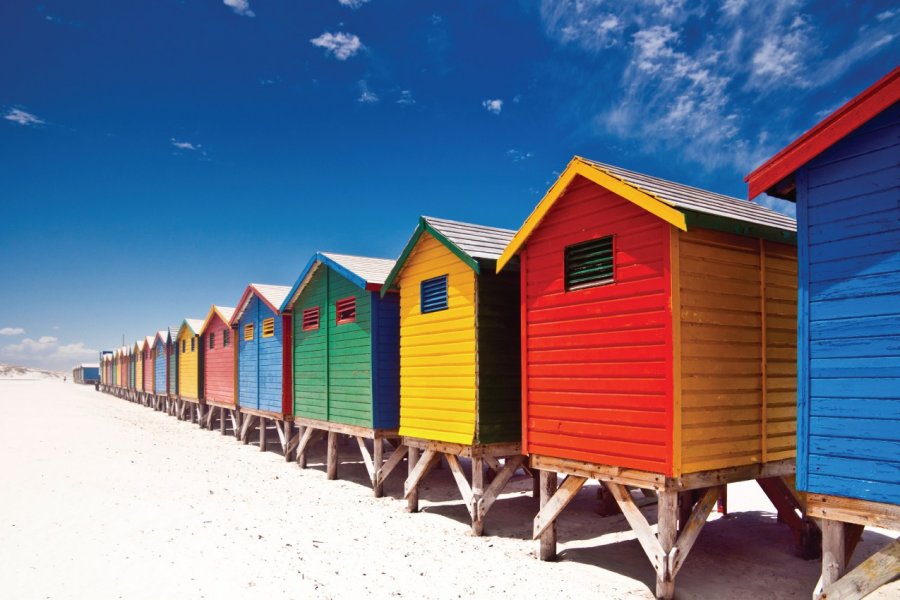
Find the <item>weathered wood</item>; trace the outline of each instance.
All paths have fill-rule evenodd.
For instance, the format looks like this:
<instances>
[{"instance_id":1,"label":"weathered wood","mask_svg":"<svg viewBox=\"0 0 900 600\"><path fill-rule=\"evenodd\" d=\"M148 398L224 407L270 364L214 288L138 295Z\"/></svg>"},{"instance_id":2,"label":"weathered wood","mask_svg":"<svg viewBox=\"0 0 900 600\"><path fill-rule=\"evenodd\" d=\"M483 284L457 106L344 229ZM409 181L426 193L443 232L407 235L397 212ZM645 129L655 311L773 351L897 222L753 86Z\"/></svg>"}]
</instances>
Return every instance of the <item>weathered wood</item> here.
<instances>
[{"instance_id":1,"label":"weathered wood","mask_svg":"<svg viewBox=\"0 0 900 600\"><path fill-rule=\"evenodd\" d=\"M280 437L285 461L289 462L293 460L293 454L292 456L293 449L291 445L293 429L294 426L292 421L286 420L282 422L282 427L283 433ZM276 421L276 428L278 424Z\"/></svg>"},{"instance_id":2,"label":"weathered wood","mask_svg":"<svg viewBox=\"0 0 900 600\"><path fill-rule=\"evenodd\" d=\"M472 534L476 536L482 535L484 524L484 516L480 506L484 495L484 458L480 456L473 456L471 462L472 476L472 483L471 487L472 495L472 505L470 509L470 513L472 517Z\"/></svg>"},{"instance_id":3,"label":"weathered wood","mask_svg":"<svg viewBox=\"0 0 900 600\"><path fill-rule=\"evenodd\" d=\"M310 444L321 437L324 433L324 431L306 427L300 440L297 450L297 463L300 468L306 468L307 460L307 452Z\"/></svg>"},{"instance_id":4,"label":"weathered wood","mask_svg":"<svg viewBox=\"0 0 900 600\"><path fill-rule=\"evenodd\" d=\"M240 412L236 411L230 411L229 415L232 423L232 430L236 438L240 438L241 424L241 417Z\"/></svg>"},{"instance_id":5,"label":"weathered wood","mask_svg":"<svg viewBox=\"0 0 900 600\"><path fill-rule=\"evenodd\" d=\"M375 481L375 466L369 453L368 449L365 444L365 439L354 435L354 438L357 442L371 483L374 487Z\"/></svg>"},{"instance_id":6,"label":"weathered wood","mask_svg":"<svg viewBox=\"0 0 900 600\"><path fill-rule=\"evenodd\" d=\"M374 496L377 498L383 496L383 482L379 478L380 471L384 462L383 458L384 444L382 438L375 438L373 441L373 453L374 471L372 475Z\"/></svg>"},{"instance_id":7,"label":"weathered wood","mask_svg":"<svg viewBox=\"0 0 900 600\"><path fill-rule=\"evenodd\" d=\"M668 599L674 598L675 585L674 581L675 575L669 567L675 545L677 533L677 493L673 490L664 490L658 494L658 505L657 536L658 546L660 550L659 561L654 565L657 571L656 594L657 598ZM630 493L625 490L629 500L631 499ZM632 505L637 510L636 506Z\"/></svg>"},{"instance_id":8,"label":"weathered wood","mask_svg":"<svg viewBox=\"0 0 900 600\"><path fill-rule=\"evenodd\" d=\"M283 450L286 448L286 443L287 441L285 437L284 433L282 429L276 421L275 427L279 440L279 442Z\"/></svg>"},{"instance_id":9,"label":"weathered wood","mask_svg":"<svg viewBox=\"0 0 900 600\"><path fill-rule=\"evenodd\" d=\"M416 490L419 484L422 480L434 466L437 461L440 460L440 453L434 450L426 450L412 469L404 485L404 497L409 497L410 493ZM410 457L413 457L411 452Z\"/></svg>"},{"instance_id":10,"label":"weathered wood","mask_svg":"<svg viewBox=\"0 0 900 600\"><path fill-rule=\"evenodd\" d=\"M547 503L542 506L538 514L534 519L533 535L533 539L540 537L545 530L553 524L558 516L567 505L572 501L588 479L577 475L568 475Z\"/></svg>"},{"instance_id":11,"label":"weathered wood","mask_svg":"<svg viewBox=\"0 0 900 600\"><path fill-rule=\"evenodd\" d=\"M418 501L418 490L416 486L409 489L406 488L406 484L404 484L404 495L407 500L407 512L414 513L418 512L419 508ZM411 447L401 444L401 447L408 448L408 472L407 481L409 481L418 465L419 455L419 449L415 447Z\"/></svg>"},{"instance_id":12,"label":"weathered wood","mask_svg":"<svg viewBox=\"0 0 900 600\"><path fill-rule=\"evenodd\" d=\"M460 444L421 439L417 438L404 437L400 439L402 444L422 450L433 450L442 454L452 454L458 456L470 458L476 456L493 456L502 457L520 454L521 444L516 443L490 444L483 445L477 444Z\"/></svg>"},{"instance_id":13,"label":"weathered wood","mask_svg":"<svg viewBox=\"0 0 900 600\"><path fill-rule=\"evenodd\" d=\"M834 520L866 526L871 526L895 530L900 530L900 505L896 505L841 497L809 493L807 497L807 514L815 518Z\"/></svg>"},{"instance_id":14,"label":"weathered wood","mask_svg":"<svg viewBox=\"0 0 900 600\"><path fill-rule=\"evenodd\" d=\"M226 409L219 407L218 410L219 427L221 435L226 435L226 421L225 417L226 413Z\"/></svg>"},{"instance_id":15,"label":"weathered wood","mask_svg":"<svg viewBox=\"0 0 900 600\"><path fill-rule=\"evenodd\" d=\"M298 428L298 432L294 433L288 442L287 447L287 453L293 453L297 449L301 437L303 432L303 428Z\"/></svg>"},{"instance_id":16,"label":"weathered wood","mask_svg":"<svg viewBox=\"0 0 900 600\"><path fill-rule=\"evenodd\" d=\"M241 442L245 445L249 443L249 431L253 424L256 419L253 415L248 415L243 418L243 422L241 428L240 438Z\"/></svg>"},{"instance_id":17,"label":"weathered wood","mask_svg":"<svg viewBox=\"0 0 900 600\"><path fill-rule=\"evenodd\" d=\"M871 593L880 587L900 577L900 540L895 540L868 558L855 568L838 580L825 586L823 593L819 596L819 600L852 600L860 599Z\"/></svg>"},{"instance_id":18,"label":"weathered wood","mask_svg":"<svg viewBox=\"0 0 900 600\"><path fill-rule=\"evenodd\" d=\"M641 546L657 573L657 596L660 597L660 591L666 592L666 585L660 590L661 579L665 584L666 568L665 554L661 542L653 532L647 520L635 504L627 488L623 485L613 482L604 482L619 505L622 512L634 532ZM662 527L672 528L672 532L666 531L666 541L674 542L674 527L676 516L676 502L677 498L673 490L660 494L658 526L661 536L663 532ZM667 520L663 515L664 509L671 513Z\"/></svg>"},{"instance_id":19,"label":"weathered wood","mask_svg":"<svg viewBox=\"0 0 900 600\"><path fill-rule=\"evenodd\" d=\"M382 485L386 479L407 454L410 450L408 447L401 444L397 446L391 454L389 458L376 472L376 480L378 485Z\"/></svg>"},{"instance_id":20,"label":"weathered wood","mask_svg":"<svg viewBox=\"0 0 900 600\"><path fill-rule=\"evenodd\" d=\"M544 528L540 535L539 548L539 558L543 561L552 561L556 559L557 555L556 551L557 543L555 516ZM554 471L538 471L540 506L539 516L535 518L536 523L546 507L555 494L557 489L557 473Z\"/></svg>"},{"instance_id":21,"label":"weathered wood","mask_svg":"<svg viewBox=\"0 0 900 600\"><path fill-rule=\"evenodd\" d=\"M326 475L327 480L333 480L337 478L338 466L338 433L334 431L329 431L327 437Z\"/></svg>"},{"instance_id":22,"label":"weathered wood","mask_svg":"<svg viewBox=\"0 0 900 600\"><path fill-rule=\"evenodd\" d=\"M489 510L518 468L525 462L525 456L514 456L506 459L505 463L497 473L494 479L484 491L483 496L478 503L477 510L478 515L482 520Z\"/></svg>"},{"instance_id":23,"label":"weathered wood","mask_svg":"<svg viewBox=\"0 0 900 600\"><path fill-rule=\"evenodd\" d=\"M697 539L719 497L720 488L709 488L695 505L688 518L681 526L681 532L671 551L668 556L668 570L673 581Z\"/></svg>"},{"instance_id":24,"label":"weathered wood","mask_svg":"<svg viewBox=\"0 0 900 600\"><path fill-rule=\"evenodd\" d=\"M397 436L397 429L374 429L369 427L359 426L307 418L303 417L294 417L293 421L298 425L328 431L335 431L342 434L355 437L362 437L366 439L372 439L380 437L385 438L393 438Z\"/></svg>"},{"instance_id":25,"label":"weathered wood","mask_svg":"<svg viewBox=\"0 0 900 600\"><path fill-rule=\"evenodd\" d=\"M466 478L458 459L455 455L447 455L446 459L462 498L470 514L470 516L474 521L475 515L475 509L473 499L473 490Z\"/></svg>"},{"instance_id":26,"label":"weathered wood","mask_svg":"<svg viewBox=\"0 0 900 600\"><path fill-rule=\"evenodd\" d=\"M847 563L847 554L845 544L845 528L842 522L829 519L822 520L823 545L822 566L822 577L821 582L823 589L828 587L840 579L845 574Z\"/></svg>"},{"instance_id":27,"label":"weathered wood","mask_svg":"<svg viewBox=\"0 0 900 600\"><path fill-rule=\"evenodd\" d=\"M258 417L259 446L259 450L263 452L267 450L267 423L266 419L262 417Z\"/></svg>"}]
</instances>

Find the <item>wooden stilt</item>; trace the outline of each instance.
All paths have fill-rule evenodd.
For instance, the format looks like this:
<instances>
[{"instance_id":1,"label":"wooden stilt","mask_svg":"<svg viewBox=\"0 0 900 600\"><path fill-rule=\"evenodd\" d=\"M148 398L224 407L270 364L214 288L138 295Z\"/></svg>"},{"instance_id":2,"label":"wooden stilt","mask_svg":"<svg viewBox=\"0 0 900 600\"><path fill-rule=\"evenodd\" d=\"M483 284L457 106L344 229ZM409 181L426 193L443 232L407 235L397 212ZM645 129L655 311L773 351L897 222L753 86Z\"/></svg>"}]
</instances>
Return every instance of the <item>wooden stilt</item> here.
<instances>
[{"instance_id":1,"label":"wooden stilt","mask_svg":"<svg viewBox=\"0 0 900 600\"><path fill-rule=\"evenodd\" d=\"M373 484L373 490L375 498L379 498L383 496L383 480L379 477L383 464L383 457L384 445L382 439L376 437L373 441L373 461L374 465Z\"/></svg>"},{"instance_id":2,"label":"wooden stilt","mask_svg":"<svg viewBox=\"0 0 900 600\"><path fill-rule=\"evenodd\" d=\"M338 433L330 430L327 437L326 473L326 478L329 480L333 480L337 478L338 464Z\"/></svg>"},{"instance_id":3,"label":"wooden stilt","mask_svg":"<svg viewBox=\"0 0 900 600\"><path fill-rule=\"evenodd\" d=\"M376 484L382 486L386 478L410 451L410 447L400 444L398 444L387 461L380 467L376 471Z\"/></svg>"},{"instance_id":4,"label":"wooden stilt","mask_svg":"<svg viewBox=\"0 0 900 600\"><path fill-rule=\"evenodd\" d=\"M556 559L556 548L557 542L555 518L544 530L540 535L539 548L539 559L545 561L552 561ZM538 479L539 485L540 508L542 512L556 492L557 486L557 473L549 471L539 471L540 474Z\"/></svg>"},{"instance_id":5,"label":"wooden stilt","mask_svg":"<svg viewBox=\"0 0 900 600\"><path fill-rule=\"evenodd\" d=\"M823 544L822 567L822 587L826 588L840 580L846 571L847 560L845 528L842 522L829 519L823 519L822 524Z\"/></svg>"},{"instance_id":6,"label":"wooden stilt","mask_svg":"<svg viewBox=\"0 0 900 600\"><path fill-rule=\"evenodd\" d=\"M261 452L265 452L267 448L267 419L260 417L258 418L259 444L259 449Z\"/></svg>"},{"instance_id":7,"label":"wooden stilt","mask_svg":"<svg viewBox=\"0 0 900 600\"><path fill-rule=\"evenodd\" d=\"M225 417L226 411L224 407L218 407L218 414L220 435L226 435L226 421Z\"/></svg>"},{"instance_id":8,"label":"wooden stilt","mask_svg":"<svg viewBox=\"0 0 900 600\"><path fill-rule=\"evenodd\" d=\"M322 436L324 432L310 427L306 427L299 441L297 451L297 463L300 468L306 468L307 462L307 451L310 444L317 439Z\"/></svg>"},{"instance_id":9,"label":"wooden stilt","mask_svg":"<svg viewBox=\"0 0 900 600\"><path fill-rule=\"evenodd\" d=\"M293 431L293 423L287 419L282 422L282 431L281 440L285 461L289 462L293 460L293 448L291 444Z\"/></svg>"},{"instance_id":10,"label":"wooden stilt","mask_svg":"<svg viewBox=\"0 0 900 600\"><path fill-rule=\"evenodd\" d=\"M658 496L658 539L662 554L656 567L657 571L656 594L657 598L669 600L674 597L674 578L669 568L668 558L675 544L677 532L677 492L673 490L662 490Z\"/></svg>"},{"instance_id":11,"label":"wooden stilt","mask_svg":"<svg viewBox=\"0 0 900 600\"><path fill-rule=\"evenodd\" d=\"M816 598L820 600L859 600L884 585L900 577L900 540L894 540L885 547L868 558L854 569L833 582L826 585L821 595ZM823 525L823 546L827 544L827 529L824 525L825 521ZM823 547L823 557L830 552ZM825 576L825 564L823 560L823 580Z\"/></svg>"},{"instance_id":12,"label":"wooden stilt","mask_svg":"<svg viewBox=\"0 0 900 600\"><path fill-rule=\"evenodd\" d=\"M407 499L407 512L411 513L415 513L419 511L418 498L418 491L416 487L408 491L405 491L405 495ZM410 447L408 451L408 477L407 482L411 478L417 466L419 455L419 449L417 448Z\"/></svg>"}]
</instances>

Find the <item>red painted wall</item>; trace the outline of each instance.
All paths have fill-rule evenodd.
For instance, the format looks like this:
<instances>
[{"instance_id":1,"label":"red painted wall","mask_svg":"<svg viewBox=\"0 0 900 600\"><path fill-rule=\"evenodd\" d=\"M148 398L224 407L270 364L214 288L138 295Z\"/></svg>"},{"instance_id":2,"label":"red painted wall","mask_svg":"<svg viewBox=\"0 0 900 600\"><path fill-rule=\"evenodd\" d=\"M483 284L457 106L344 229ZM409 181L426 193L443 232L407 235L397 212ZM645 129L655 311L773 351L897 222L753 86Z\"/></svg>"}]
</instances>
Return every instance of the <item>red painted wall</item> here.
<instances>
[{"instance_id":1,"label":"red painted wall","mask_svg":"<svg viewBox=\"0 0 900 600\"><path fill-rule=\"evenodd\" d=\"M146 392L152 392L154 389L154 375L155 371L154 366L154 359L155 353L149 348L145 348L143 351L143 390Z\"/></svg>"},{"instance_id":2,"label":"red painted wall","mask_svg":"<svg viewBox=\"0 0 900 600\"><path fill-rule=\"evenodd\" d=\"M234 403L234 350L236 341L232 331L228 346L223 345L224 336L223 332L230 328L216 313L202 337L201 342L204 354L203 368L204 370L203 399L232 404ZM209 347L209 335L214 333L214 348Z\"/></svg>"},{"instance_id":3,"label":"red painted wall","mask_svg":"<svg viewBox=\"0 0 900 600\"><path fill-rule=\"evenodd\" d=\"M671 474L672 465L672 360L669 255L669 224L586 179L577 177L529 238L522 252L523 354L523 446L527 453ZM615 283L568 292L564 289L564 256L565 246L614 234Z\"/></svg>"}]
</instances>

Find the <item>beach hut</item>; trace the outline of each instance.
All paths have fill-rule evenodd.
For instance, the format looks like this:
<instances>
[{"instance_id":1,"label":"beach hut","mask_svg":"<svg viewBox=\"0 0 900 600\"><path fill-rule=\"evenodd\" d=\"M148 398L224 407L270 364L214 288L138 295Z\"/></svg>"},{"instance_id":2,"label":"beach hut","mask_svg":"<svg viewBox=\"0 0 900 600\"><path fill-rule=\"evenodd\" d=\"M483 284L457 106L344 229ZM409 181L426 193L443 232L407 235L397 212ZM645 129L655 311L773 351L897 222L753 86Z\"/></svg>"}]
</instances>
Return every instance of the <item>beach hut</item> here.
<instances>
[{"instance_id":1,"label":"beach hut","mask_svg":"<svg viewBox=\"0 0 900 600\"><path fill-rule=\"evenodd\" d=\"M79 384L97 384L100 380L100 364L94 363L85 363L79 365L73 369L73 382Z\"/></svg>"},{"instance_id":2,"label":"beach hut","mask_svg":"<svg viewBox=\"0 0 900 600\"><path fill-rule=\"evenodd\" d=\"M192 422L200 418L200 393L203 384L202 377L202 348L199 343L199 333L204 320L187 318L183 321L178 330L176 340L178 359L177 363L178 375L177 414L179 419L189 418Z\"/></svg>"},{"instance_id":3,"label":"beach hut","mask_svg":"<svg viewBox=\"0 0 900 600\"><path fill-rule=\"evenodd\" d=\"M145 405L150 406L154 405L155 401L155 389L154 385L155 365L154 354L152 350L153 340L153 336L147 336L143 342L142 357L142 364L143 382L142 386L143 394L143 401Z\"/></svg>"},{"instance_id":4,"label":"beach hut","mask_svg":"<svg viewBox=\"0 0 900 600\"><path fill-rule=\"evenodd\" d=\"M174 416L176 411L178 390L178 346L177 342L178 328L174 326L167 329L166 345L168 350L167 369L167 387L166 404L167 412L170 416Z\"/></svg>"},{"instance_id":5,"label":"beach hut","mask_svg":"<svg viewBox=\"0 0 900 600\"><path fill-rule=\"evenodd\" d=\"M135 368L134 375L134 379L135 401L143 403L144 379L144 374L143 365L145 340L138 340L133 346L132 352L133 352Z\"/></svg>"},{"instance_id":6,"label":"beach hut","mask_svg":"<svg viewBox=\"0 0 900 600\"><path fill-rule=\"evenodd\" d=\"M418 487L431 468L445 456L470 513L474 535L482 534L484 516L522 461L521 448L519 346L519 276L513 267L499 275L495 272L495 261L512 238L514 231L423 216L381 290L383 296L396 287L400 296L400 432L403 448L409 450L408 475L404 491L411 512L418 509ZM462 471L458 457L471 458L471 483ZM490 484L485 486L485 466L498 472Z\"/></svg>"},{"instance_id":7,"label":"beach hut","mask_svg":"<svg viewBox=\"0 0 900 600\"><path fill-rule=\"evenodd\" d=\"M127 352L128 368L128 400L133 402L136 401L136 368L137 370L135 347L137 344L127 347L126 352Z\"/></svg>"},{"instance_id":8,"label":"beach hut","mask_svg":"<svg viewBox=\"0 0 900 600\"><path fill-rule=\"evenodd\" d=\"M337 478L338 460L337 435L342 434L355 437L377 497L382 496L383 480L387 473L382 472L384 439L397 439L399 424L399 296L395 292L380 296L380 290L395 261L391 260L319 252L312 257L280 307L280 312L293 314L293 422L305 432L298 440L297 461L305 467L306 449L313 440L327 431L326 471L329 479ZM366 445L366 440L372 440L372 454Z\"/></svg>"},{"instance_id":9,"label":"beach hut","mask_svg":"<svg viewBox=\"0 0 900 600\"><path fill-rule=\"evenodd\" d=\"M168 391L167 384L168 351L167 342L167 330L159 330L152 339L150 346L150 351L153 356L153 406L155 410L163 410L165 407L166 396Z\"/></svg>"},{"instance_id":10,"label":"beach hut","mask_svg":"<svg viewBox=\"0 0 900 600\"><path fill-rule=\"evenodd\" d=\"M224 307L212 305L200 330L200 342L203 347L203 390L202 394L204 417L203 425L211 430L217 418L220 431L224 436L226 432L226 414L230 419L234 433L238 433L237 423L239 419L235 397L235 364L236 354L234 337L230 322L235 310L233 307Z\"/></svg>"},{"instance_id":11,"label":"beach hut","mask_svg":"<svg viewBox=\"0 0 900 600\"><path fill-rule=\"evenodd\" d=\"M129 388L130 378L130 360L128 348L125 346L120 347L118 352L119 360L119 381L118 386L120 398L126 398L126 395Z\"/></svg>"},{"instance_id":12,"label":"beach hut","mask_svg":"<svg viewBox=\"0 0 900 600\"><path fill-rule=\"evenodd\" d=\"M764 192L796 203L798 222L799 299L798 424L797 486L806 493L808 514L821 519L823 531L822 579L815 595L830 598L862 597L900 574L900 541L895 540L847 574L847 563L866 525L900 531L900 148L900 67L835 111L747 176L750 199Z\"/></svg>"},{"instance_id":13,"label":"beach hut","mask_svg":"<svg viewBox=\"0 0 900 600\"><path fill-rule=\"evenodd\" d=\"M286 460L291 459L288 444L291 439L293 414L291 388L291 317L289 313L281 313L280 308L290 290L290 286L280 286L250 283L243 293L230 323L235 332L238 352L236 393L241 417L240 440L248 444L250 431L254 425L258 426L260 450L265 451L267 444L267 430L270 424L277 431Z\"/></svg>"},{"instance_id":14,"label":"beach hut","mask_svg":"<svg viewBox=\"0 0 900 600\"><path fill-rule=\"evenodd\" d=\"M758 205L575 156L498 258L497 269L505 273L517 256L521 280L522 443L533 467L540 470L541 509L533 526L543 560L555 557L555 518L589 478L602 481L623 512L656 569L656 594L671 599L676 575L725 483L758 479L785 519L794 523L800 536L809 528L793 511L800 505L783 479L794 474L795 438L796 255L794 219ZM658 534L654 533L629 494L629 485L658 493ZM566 474L565 484L556 490L557 473Z\"/></svg>"}]
</instances>

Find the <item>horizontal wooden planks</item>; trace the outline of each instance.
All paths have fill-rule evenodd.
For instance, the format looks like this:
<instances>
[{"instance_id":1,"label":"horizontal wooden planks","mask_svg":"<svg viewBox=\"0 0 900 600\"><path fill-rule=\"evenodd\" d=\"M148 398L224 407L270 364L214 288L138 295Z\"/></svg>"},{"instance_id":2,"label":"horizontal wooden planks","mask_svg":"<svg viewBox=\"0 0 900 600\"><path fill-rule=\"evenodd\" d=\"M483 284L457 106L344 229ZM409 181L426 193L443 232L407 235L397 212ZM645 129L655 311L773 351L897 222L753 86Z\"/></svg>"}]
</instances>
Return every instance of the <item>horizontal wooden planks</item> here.
<instances>
[{"instance_id":1,"label":"horizontal wooden planks","mask_svg":"<svg viewBox=\"0 0 900 600\"><path fill-rule=\"evenodd\" d=\"M200 350L197 337L193 335L188 327L182 327L178 337L178 390L179 396L194 399L199 399L199 388ZM182 341L184 350L182 352Z\"/></svg>"},{"instance_id":2,"label":"horizontal wooden planks","mask_svg":"<svg viewBox=\"0 0 900 600\"><path fill-rule=\"evenodd\" d=\"M472 444L475 433L476 390L475 274L471 269L429 234L424 234L408 257L399 277L400 301L400 435L453 443ZM443 275L448 275L448 309L436 312L421 314L419 294L421 281ZM456 368L441 368L445 361Z\"/></svg>"},{"instance_id":3,"label":"horizontal wooden planks","mask_svg":"<svg viewBox=\"0 0 900 600\"><path fill-rule=\"evenodd\" d=\"M224 331L230 331L230 327L216 314L202 337L202 342L204 349L203 365L204 373L203 383L204 389L204 399L222 403L235 404L234 383L234 336L229 332L229 345L224 345ZM213 336L213 348L209 345L210 336Z\"/></svg>"},{"instance_id":4,"label":"horizontal wooden planks","mask_svg":"<svg viewBox=\"0 0 900 600\"><path fill-rule=\"evenodd\" d=\"M531 236L523 249L524 305L523 357L525 365L525 453L669 473L671 468L672 433L671 424L671 341L666 330L671 319L667 286L666 252L669 241L668 224L606 190L577 177ZM566 246L614 234L615 283L566 292L564 281L564 258Z\"/></svg>"}]
</instances>

